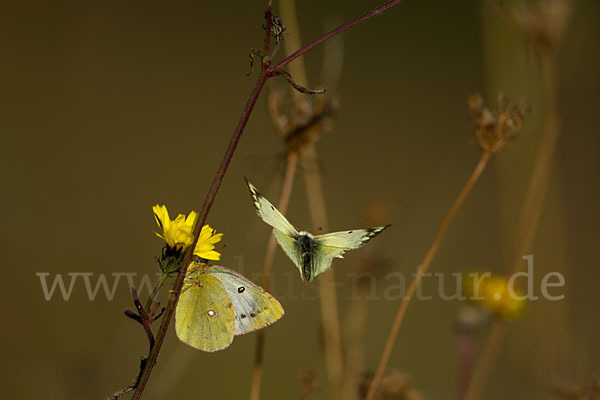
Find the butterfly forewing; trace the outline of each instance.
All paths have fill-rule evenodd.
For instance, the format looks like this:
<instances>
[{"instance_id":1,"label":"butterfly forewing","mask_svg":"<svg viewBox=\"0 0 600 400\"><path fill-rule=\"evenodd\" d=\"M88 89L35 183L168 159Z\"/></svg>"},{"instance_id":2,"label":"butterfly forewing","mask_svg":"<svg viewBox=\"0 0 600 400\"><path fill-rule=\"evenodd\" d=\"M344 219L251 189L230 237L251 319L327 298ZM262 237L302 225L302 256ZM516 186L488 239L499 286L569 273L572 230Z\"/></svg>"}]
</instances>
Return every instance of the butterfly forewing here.
<instances>
[{"instance_id":1,"label":"butterfly forewing","mask_svg":"<svg viewBox=\"0 0 600 400\"><path fill-rule=\"evenodd\" d=\"M210 352L221 350L229 346L232 342L235 331L234 308L225 288L217 278L207 274L196 274L191 278L187 278L179 299L175 314L175 324L177 337L185 343L197 349Z\"/></svg>"},{"instance_id":2,"label":"butterfly forewing","mask_svg":"<svg viewBox=\"0 0 600 400\"><path fill-rule=\"evenodd\" d=\"M264 222L285 234L294 238L298 235L298 231L266 198L259 193L255 186L251 184L247 179L246 181L248 186L253 200L253 202L258 214L263 220Z\"/></svg>"},{"instance_id":3,"label":"butterfly forewing","mask_svg":"<svg viewBox=\"0 0 600 400\"><path fill-rule=\"evenodd\" d=\"M356 249L364 245L371 239L389 227L391 225L383 226L365 229L360 229L336 232L321 235L314 237L317 244L324 246L332 247L347 250Z\"/></svg>"}]
</instances>

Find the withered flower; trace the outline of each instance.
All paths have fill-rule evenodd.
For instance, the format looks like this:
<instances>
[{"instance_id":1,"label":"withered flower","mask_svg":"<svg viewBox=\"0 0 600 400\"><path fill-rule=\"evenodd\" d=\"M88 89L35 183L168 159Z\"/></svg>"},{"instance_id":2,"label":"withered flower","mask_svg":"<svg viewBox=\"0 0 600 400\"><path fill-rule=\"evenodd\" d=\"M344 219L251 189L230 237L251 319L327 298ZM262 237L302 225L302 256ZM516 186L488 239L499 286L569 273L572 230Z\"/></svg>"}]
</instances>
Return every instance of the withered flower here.
<instances>
[{"instance_id":1,"label":"withered flower","mask_svg":"<svg viewBox=\"0 0 600 400\"><path fill-rule=\"evenodd\" d=\"M507 142L514 138L518 132L528 112L524 107L519 107L511 106L509 102L501 95L499 94L496 109L489 109L484 107L482 98L479 94L469 96L468 103L475 127L475 134L479 147L485 152L493 154L501 150Z\"/></svg>"}]
</instances>

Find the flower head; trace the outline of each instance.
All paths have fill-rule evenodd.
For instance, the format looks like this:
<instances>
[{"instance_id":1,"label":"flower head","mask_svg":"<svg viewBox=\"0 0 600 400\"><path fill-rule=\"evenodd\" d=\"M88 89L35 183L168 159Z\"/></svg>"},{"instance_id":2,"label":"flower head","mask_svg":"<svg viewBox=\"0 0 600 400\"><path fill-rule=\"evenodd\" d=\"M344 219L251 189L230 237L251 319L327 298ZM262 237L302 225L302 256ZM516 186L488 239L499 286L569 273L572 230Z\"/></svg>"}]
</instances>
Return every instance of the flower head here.
<instances>
[{"instance_id":1,"label":"flower head","mask_svg":"<svg viewBox=\"0 0 600 400\"><path fill-rule=\"evenodd\" d=\"M153 208L155 219L162 233L155 232L156 235L164 240L169 247L173 249L182 250L193 244L193 228L199 214L192 210L187 217L181 213L173 220L171 220L166 206L155 205Z\"/></svg>"},{"instance_id":2,"label":"flower head","mask_svg":"<svg viewBox=\"0 0 600 400\"><path fill-rule=\"evenodd\" d=\"M512 107L502 95L499 94L496 109L489 109L484 107L482 98L478 95L473 95L468 98L468 104L475 127L475 133L478 144L482 151L492 154L499 151L511 140L516 136L522 125L529 111L523 107Z\"/></svg>"},{"instance_id":3,"label":"flower head","mask_svg":"<svg viewBox=\"0 0 600 400\"><path fill-rule=\"evenodd\" d=\"M488 276L480 274L469 274L467 279L463 281L463 293L468 299L507 321L515 320L521 315L525 307L525 302L522 298L522 292L515 288L512 288L512 294L506 277L496 275L492 275Z\"/></svg>"},{"instance_id":4,"label":"flower head","mask_svg":"<svg viewBox=\"0 0 600 400\"><path fill-rule=\"evenodd\" d=\"M195 211L191 211L187 216L180 214L173 220L170 219L168 211L164 205L155 205L153 208L155 219L162 232L155 232L156 235L165 241L166 245L162 256L158 261L161 268L165 273L169 273L179 270L183 258L184 250L191 246L194 240L193 230L199 215ZM216 243L220 241L223 235L222 233L216 234L215 230L208 225L204 225L200 233L198 240L194 249L194 254L200 258L206 260L220 260L220 253L214 250Z\"/></svg>"}]
</instances>

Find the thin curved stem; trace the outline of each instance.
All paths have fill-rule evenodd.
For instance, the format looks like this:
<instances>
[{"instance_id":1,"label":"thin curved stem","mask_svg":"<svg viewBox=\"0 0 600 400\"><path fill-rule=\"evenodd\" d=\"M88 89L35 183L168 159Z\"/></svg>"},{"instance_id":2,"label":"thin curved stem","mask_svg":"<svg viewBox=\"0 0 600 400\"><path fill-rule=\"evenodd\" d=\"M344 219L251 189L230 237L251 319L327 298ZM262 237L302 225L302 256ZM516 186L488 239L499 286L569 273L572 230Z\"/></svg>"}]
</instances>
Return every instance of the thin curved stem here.
<instances>
[{"instance_id":1,"label":"thin curved stem","mask_svg":"<svg viewBox=\"0 0 600 400\"><path fill-rule=\"evenodd\" d=\"M432 261L454 217L475 184L488 163L492 153L487 152L483 152L474 170L448 212L442 222L434 239L421 264L418 268L416 274L400 304L377 369L369 388L366 398L366 400L373 400L392 352L395 342L397 336L408 307L410 301Z\"/></svg>"},{"instance_id":2,"label":"thin curved stem","mask_svg":"<svg viewBox=\"0 0 600 400\"><path fill-rule=\"evenodd\" d=\"M316 39L312 42L296 51L288 56L274 67L274 69L281 68L323 42L334 36L351 28L365 21L382 13L388 9L400 3L403 0L390 0L382 5L360 16L355 19L337 27Z\"/></svg>"},{"instance_id":3,"label":"thin curved stem","mask_svg":"<svg viewBox=\"0 0 600 400\"><path fill-rule=\"evenodd\" d=\"M522 257L530 251L536 232L547 193L550 180L552 164L555 157L556 147L560 131L560 114L558 109L557 90L557 84L556 80L558 75L556 60L553 53L545 52L542 59L543 83L548 100L548 109L546 113L545 131L540 143L538 152L523 205L517 232L517 243L513 260L509 268L509 274L517 273L522 267ZM500 320L496 320L493 324L484 346L474 374L471 379L465 395L465 400L480 400L490 377L509 329L508 325Z\"/></svg>"},{"instance_id":4,"label":"thin curved stem","mask_svg":"<svg viewBox=\"0 0 600 400\"><path fill-rule=\"evenodd\" d=\"M495 319L493 323L482 351L479 361L478 366L475 370L464 395L463 400L472 400L480 398L492 372L493 368L504 342L505 337L508 331L509 325L501 319Z\"/></svg>"},{"instance_id":5,"label":"thin curved stem","mask_svg":"<svg viewBox=\"0 0 600 400\"><path fill-rule=\"evenodd\" d=\"M341 334L337 300L337 291L335 283L335 271L331 269L320 275L318 280L321 312L321 320L323 331L323 346L328 376L331 387L332 399L341 400L341 394L343 374L343 362ZM310 141L302 150L302 159L309 212L311 216L313 229L321 228L328 232L328 220L320 170L317 161L316 145Z\"/></svg>"},{"instance_id":6,"label":"thin curved stem","mask_svg":"<svg viewBox=\"0 0 600 400\"><path fill-rule=\"evenodd\" d=\"M260 391L262 379L264 346L265 340L265 330L260 330L257 334L254 365L251 382L250 397L251 400L258 400L260 396ZM286 163L286 170L282 188L277 208L284 216L287 210L294 182L295 173L298 162L298 154L294 152L290 152L287 156ZM270 275L273 264L276 247L275 237L271 233L267 246L262 274L262 287L268 291L270 284Z\"/></svg>"},{"instance_id":7,"label":"thin curved stem","mask_svg":"<svg viewBox=\"0 0 600 400\"><path fill-rule=\"evenodd\" d=\"M164 273L162 273L158 280L157 280L147 301L145 307L145 311L149 312L156 297L162 288L168 277L168 274Z\"/></svg>"}]
</instances>

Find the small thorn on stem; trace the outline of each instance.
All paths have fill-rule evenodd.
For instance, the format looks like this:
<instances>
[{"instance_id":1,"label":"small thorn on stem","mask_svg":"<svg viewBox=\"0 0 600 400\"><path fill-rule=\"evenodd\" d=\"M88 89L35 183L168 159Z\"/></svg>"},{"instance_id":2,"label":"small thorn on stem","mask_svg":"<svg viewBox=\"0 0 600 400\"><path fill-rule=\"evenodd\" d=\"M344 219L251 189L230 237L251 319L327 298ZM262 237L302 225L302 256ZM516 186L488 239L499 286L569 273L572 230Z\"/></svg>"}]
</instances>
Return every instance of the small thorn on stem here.
<instances>
[{"instance_id":1,"label":"small thorn on stem","mask_svg":"<svg viewBox=\"0 0 600 400\"><path fill-rule=\"evenodd\" d=\"M306 88L300 85L292 78L291 74L286 71L280 70L274 72L274 76L278 75L282 75L294 89L301 93L306 94L324 94L327 90L326 88L322 89L318 89L314 90Z\"/></svg>"}]
</instances>

